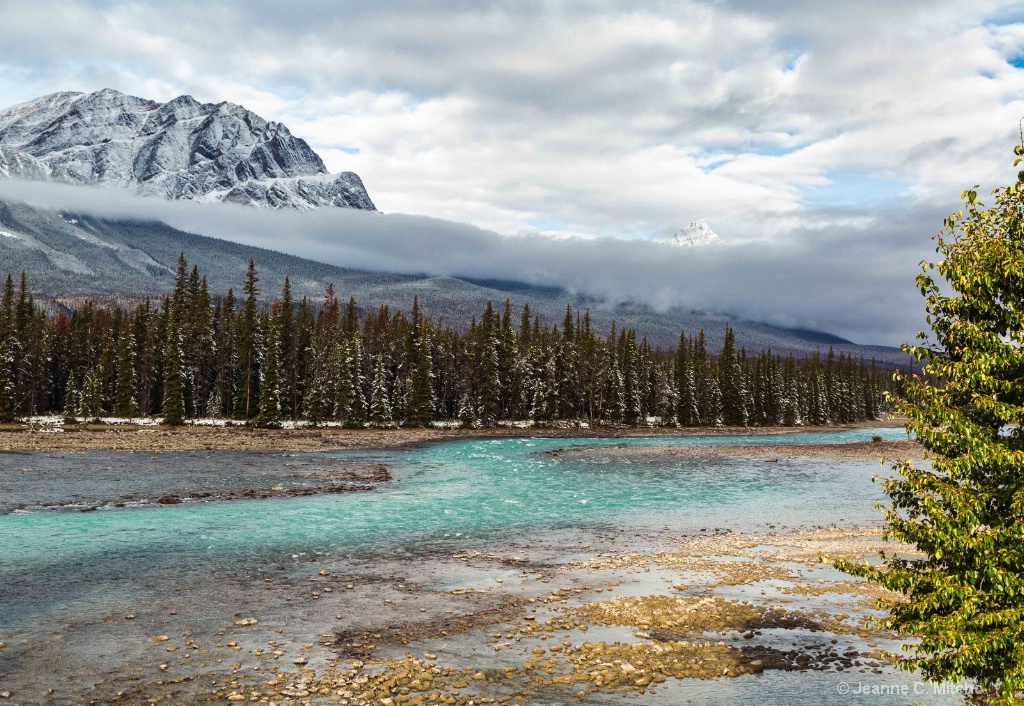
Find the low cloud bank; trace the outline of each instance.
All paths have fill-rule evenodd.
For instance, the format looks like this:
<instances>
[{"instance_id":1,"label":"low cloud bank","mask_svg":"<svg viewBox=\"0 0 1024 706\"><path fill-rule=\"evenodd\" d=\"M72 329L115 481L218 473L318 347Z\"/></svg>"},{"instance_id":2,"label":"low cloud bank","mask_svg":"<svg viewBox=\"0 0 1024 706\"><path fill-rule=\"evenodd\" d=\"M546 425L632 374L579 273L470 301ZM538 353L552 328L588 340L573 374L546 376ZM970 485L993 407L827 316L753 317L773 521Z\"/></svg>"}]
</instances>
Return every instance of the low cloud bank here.
<instances>
[{"instance_id":1,"label":"low cloud bank","mask_svg":"<svg viewBox=\"0 0 1024 706\"><path fill-rule=\"evenodd\" d=\"M223 204L201 204L140 198L116 190L8 180L0 182L0 199L24 202L41 208L66 210L110 219L159 220L181 230L283 252L353 269L520 281L592 295L610 304L639 301L661 311L675 307L692 308L785 326L824 330L858 342L895 345L910 339L923 323L923 304L913 282L919 260L934 254L929 236L944 214L938 209L879 211L867 218L860 215L850 225L795 229L782 242L683 248L646 240L554 238L542 235L506 236L463 224L424 217L337 209L304 213L263 211ZM828 220L842 222L841 212Z\"/></svg>"}]
</instances>

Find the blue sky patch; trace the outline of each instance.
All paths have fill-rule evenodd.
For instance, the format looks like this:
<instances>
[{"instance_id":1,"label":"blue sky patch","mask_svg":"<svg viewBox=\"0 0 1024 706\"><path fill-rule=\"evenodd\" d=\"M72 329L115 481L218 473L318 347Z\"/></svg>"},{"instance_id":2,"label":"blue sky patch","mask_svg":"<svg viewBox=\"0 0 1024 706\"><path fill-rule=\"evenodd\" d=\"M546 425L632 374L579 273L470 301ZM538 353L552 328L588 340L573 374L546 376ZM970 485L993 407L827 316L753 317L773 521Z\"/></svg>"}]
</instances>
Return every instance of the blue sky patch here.
<instances>
[{"instance_id":1,"label":"blue sky patch","mask_svg":"<svg viewBox=\"0 0 1024 706\"><path fill-rule=\"evenodd\" d=\"M547 217L538 217L525 221L527 225L540 231L568 231L572 230L572 225L563 221Z\"/></svg>"},{"instance_id":2,"label":"blue sky patch","mask_svg":"<svg viewBox=\"0 0 1024 706\"><path fill-rule=\"evenodd\" d=\"M904 197L913 185L911 181L886 178L862 172L840 170L827 172L826 176L831 182L820 186L805 187L802 191L805 204L812 208L852 208L881 205L897 201Z\"/></svg>"},{"instance_id":3,"label":"blue sky patch","mask_svg":"<svg viewBox=\"0 0 1024 706\"><path fill-rule=\"evenodd\" d=\"M992 26L1004 26L1024 23L1024 4L1017 4L1011 7L1003 8L985 18L982 24Z\"/></svg>"}]
</instances>

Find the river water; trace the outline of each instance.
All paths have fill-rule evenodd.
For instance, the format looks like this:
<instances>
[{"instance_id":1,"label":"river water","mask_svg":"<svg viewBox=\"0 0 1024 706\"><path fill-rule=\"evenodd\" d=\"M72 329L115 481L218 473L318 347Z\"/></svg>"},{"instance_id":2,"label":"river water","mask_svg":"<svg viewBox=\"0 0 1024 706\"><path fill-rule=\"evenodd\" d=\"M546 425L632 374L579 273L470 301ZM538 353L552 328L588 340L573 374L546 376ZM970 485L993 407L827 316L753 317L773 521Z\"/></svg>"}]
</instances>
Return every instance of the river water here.
<instances>
[{"instance_id":1,"label":"river water","mask_svg":"<svg viewBox=\"0 0 1024 706\"><path fill-rule=\"evenodd\" d=\"M0 641L0 690L10 685L25 703L108 699L129 671L152 674L142 643L155 630L181 619L194 636L221 629L239 614L277 615L284 626L312 562L357 585L346 598L347 610L359 613L361 602L408 582L428 591L489 579L438 560L467 551L544 551L548 561L627 545L632 537L715 532L878 524L874 502L884 499L870 474L883 470L873 461L786 456L771 464L731 455L647 457L642 461L598 453L549 453L578 447L752 444L815 444L906 438L901 429L869 429L786 435L616 439L474 439L392 451L302 454L211 452L149 454L102 451L67 454L0 454ZM821 675L786 673L688 684L696 703L825 703L853 703ZM360 484L359 492L157 504L159 497L216 494L241 488L288 488L316 485L338 468L388 465L393 481ZM302 621L329 620L337 607L321 610L322 602L304 602ZM861 697L863 703L905 703L915 699L872 696ZM914 697L922 703L954 703L951 697ZM885 673L884 678L911 685L914 677ZM122 615L139 615L127 631ZM365 622L398 618L365 614Z\"/></svg>"}]
</instances>

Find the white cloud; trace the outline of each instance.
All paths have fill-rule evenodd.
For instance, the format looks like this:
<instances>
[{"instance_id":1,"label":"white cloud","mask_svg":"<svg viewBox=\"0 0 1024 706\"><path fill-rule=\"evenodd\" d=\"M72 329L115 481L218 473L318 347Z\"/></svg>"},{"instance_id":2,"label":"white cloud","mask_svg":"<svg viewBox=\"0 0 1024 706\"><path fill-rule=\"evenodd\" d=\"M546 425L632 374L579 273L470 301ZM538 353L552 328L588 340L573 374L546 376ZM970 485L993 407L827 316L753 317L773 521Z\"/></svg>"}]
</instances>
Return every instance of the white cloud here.
<instances>
[{"instance_id":1,"label":"white cloud","mask_svg":"<svg viewBox=\"0 0 1024 706\"><path fill-rule=\"evenodd\" d=\"M836 226L837 217L827 227L793 230L784 241L683 249L659 242L530 233L507 236L460 223L411 215L390 215L346 209L324 209L307 213L262 211L233 205L167 201L136 197L115 189L0 180L0 198L100 217L158 219L180 229L356 269L519 281L590 295L607 304L636 301L663 310L673 307L702 310L781 325L826 330L862 343L900 343L921 326L919 297L910 276L923 254L912 225L921 215L883 212L865 222Z\"/></svg>"},{"instance_id":2,"label":"white cloud","mask_svg":"<svg viewBox=\"0 0 1024 706\"><path fill-rule=\"evenodd\" d=\"M205 101L232 100L288 125L322 154L331 170L357 170L380 209L467 222L504 233L532 231L632 238L660 237L701 216L730 242L780 241L835 231L860 240L866 223L880 239L889 231L918 234L920 251L963 186L992 183L1007 166L1024 107L1024 71L1010 64L1024 54L1024 24L1005 20L1015 3L992 0L766 4L757 2L562 3L558 2L430 3L384 0L374 4L221 0L213 3L40 0L31 4L0 3L0 102L12 103L55 90L116 88L163 101L185 92ZM891 219L900 218L899 227L877 219L880 201Z\"/></svg>"},{"instance_id":3,"label":"white cloud","mask_svg":"<svg viewBox=\"0 0 1024 706\"><path fill-rule=\"evenodd\" d=\"M629 4L498 3L483 5L389 2L357 7L309 2L282 6L269 2L119 3L43 0L37 3L0 5L3 98L11 102L58 88L97 89L103 83L158 99L189 91L202 100L232 100L286 123L324 154L330 168L358 170L382 209L461 220L512 233L539 217L593 234L662 234L700 214L734 238L777 233L791 227L795 215L813 210L803 199L804 186L824 183L830 171L851 170L912 183L911 194L922 199L947 198L968 181L986 181L1001 164L1023 106L1024 72L1006 63L1024 48L1023 26L986 23L1002 2L798 3L783 7L744 3L654 3L642 11Z\"/></svg>"}]
</instances>

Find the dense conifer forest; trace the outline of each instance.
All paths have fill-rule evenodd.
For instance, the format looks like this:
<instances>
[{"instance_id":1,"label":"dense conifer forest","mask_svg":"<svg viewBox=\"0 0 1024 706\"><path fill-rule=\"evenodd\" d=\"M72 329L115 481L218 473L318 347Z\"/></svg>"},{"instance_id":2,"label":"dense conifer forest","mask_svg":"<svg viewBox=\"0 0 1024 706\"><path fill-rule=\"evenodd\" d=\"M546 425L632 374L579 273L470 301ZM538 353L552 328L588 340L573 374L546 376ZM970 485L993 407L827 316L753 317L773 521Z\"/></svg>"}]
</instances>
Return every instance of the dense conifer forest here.
<instances>
[{"instance_id":1,"label":"dense conifer forest","mask_svg":"<svg viewBox=\"0 0 1024 706\"><path fill-rule=\"evenodd\" d=\"M408 314L383 307L362 313L353 299L343 305L329 286L322 301L293 301L288 280L276 301L261 300L258 273L252 261L239 295L210 296L204 276L180 257L173 292L159 300L146 300L132 308L85 303L57 314L35 305L24 273L18 286L8 275L0 305L0 422L34 415L59 414L68 419L152 416L177 425L191 418L224 418L272 428L292 419L310 424L340 423L346 426L419 426L442 420L483 427L510 420L528 420L539 424L572 421L618 425L744 426L848 423L875 418L887 408L885 392L892 390L891 371L833 351L800 359L738 349L728 326L722 351L708 352L703 331L681 335L675 352L654 351L634 330L611 330L605 337L592 330L589 312L567 310L562 326L544 326L527 306L514 314L509 301L499 309L488 303L480 317L458 327L442 320L427 320L415 299Z\"/></svg>"}]
</instances>

